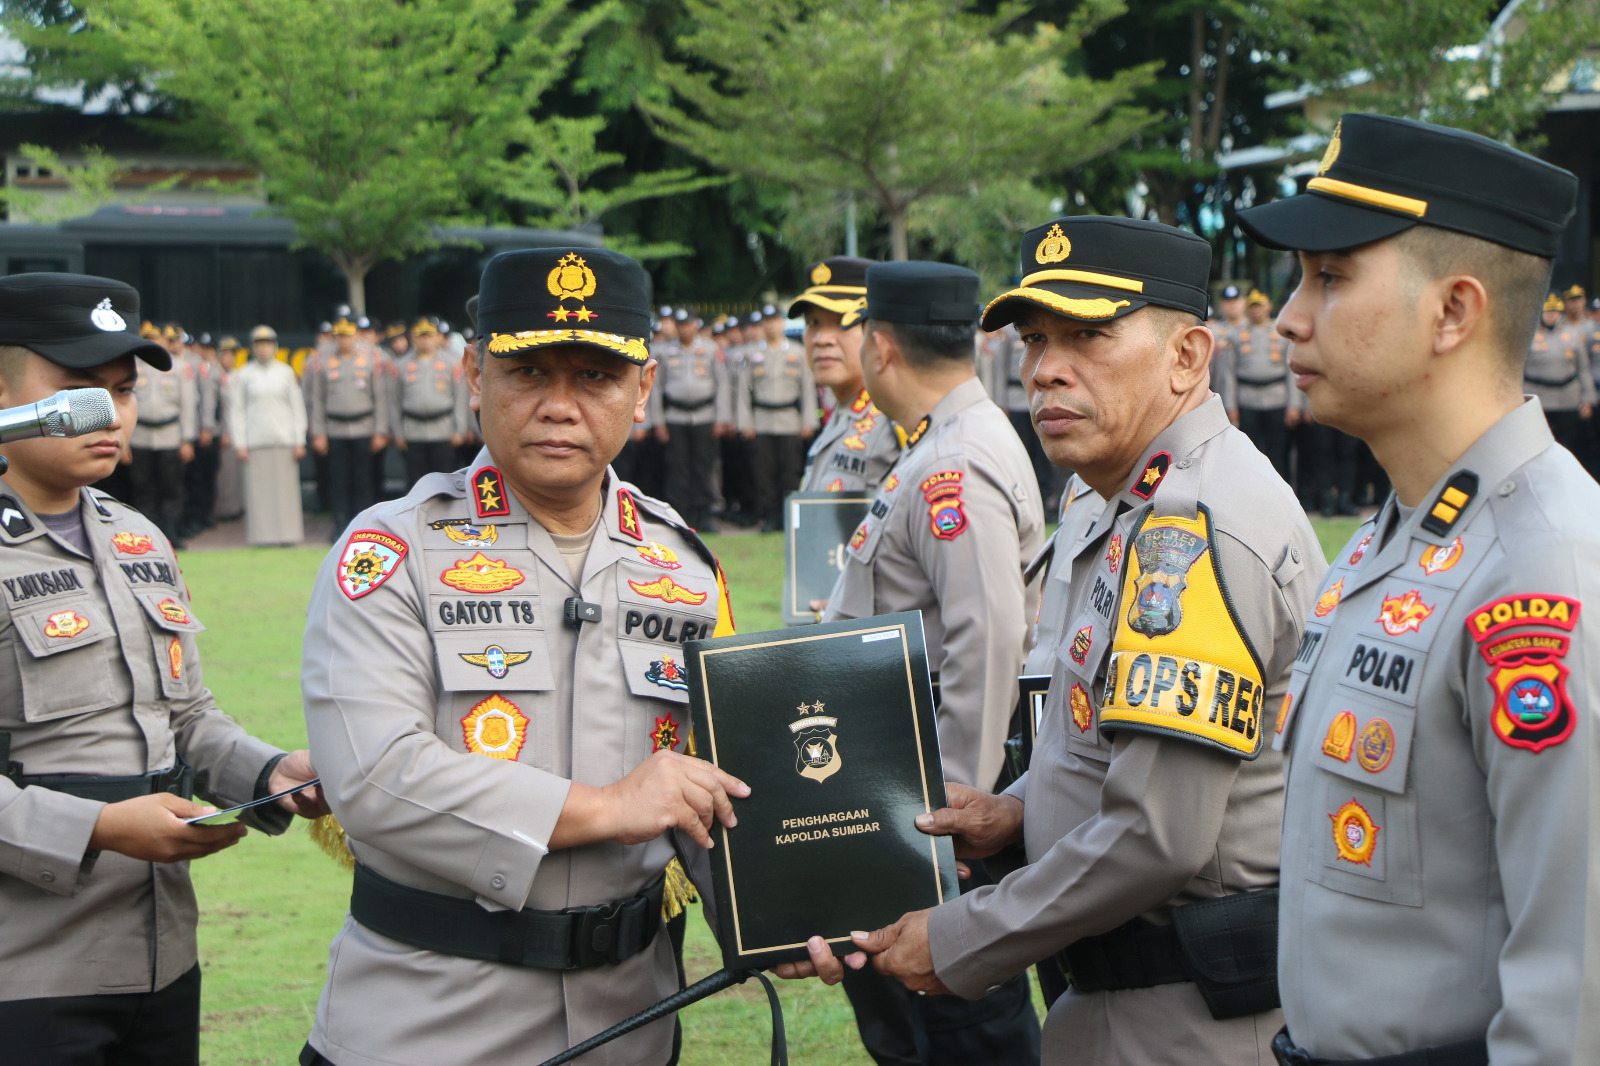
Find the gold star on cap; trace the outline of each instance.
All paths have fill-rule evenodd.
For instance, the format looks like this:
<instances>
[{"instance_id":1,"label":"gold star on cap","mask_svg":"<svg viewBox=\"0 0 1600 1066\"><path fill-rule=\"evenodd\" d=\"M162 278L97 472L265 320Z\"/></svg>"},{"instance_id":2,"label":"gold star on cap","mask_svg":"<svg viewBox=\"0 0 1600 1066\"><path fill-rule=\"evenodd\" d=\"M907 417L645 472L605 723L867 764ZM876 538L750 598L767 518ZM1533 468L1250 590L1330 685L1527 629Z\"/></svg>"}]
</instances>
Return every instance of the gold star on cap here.
<instances>
[{"instance_id":1,"label":"gold star on cap","mask_svg":"<svg viewBox=\"0 0 1600 1066\"><path fill-rule=\"evenodd\" d=\"M1065 261L1071 254L1071 243L1059 224L1053 224L1036 250L1036 261L1041 265Z\"/></svg>"}]
</instances>

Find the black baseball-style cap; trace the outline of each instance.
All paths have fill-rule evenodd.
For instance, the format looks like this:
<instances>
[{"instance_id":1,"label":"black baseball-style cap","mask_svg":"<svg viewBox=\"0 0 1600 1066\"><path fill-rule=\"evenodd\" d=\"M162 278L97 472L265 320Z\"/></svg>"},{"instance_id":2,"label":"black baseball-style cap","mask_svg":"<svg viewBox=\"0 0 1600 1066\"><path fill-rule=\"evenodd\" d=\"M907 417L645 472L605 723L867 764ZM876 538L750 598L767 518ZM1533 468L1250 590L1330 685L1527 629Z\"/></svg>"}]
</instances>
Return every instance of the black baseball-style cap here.
<instances>
[{"instance_id":1,"label":"black baseball-style cap","mask_svg":"<svg viewBox=\"0 0 1600 1066\"><path fill-rule=\"evenodd\" d=\"M0 277L0 344L25 347L57 365L78 369L94 368L130 354L163 371L171 369L172 361L168 351L160 344L139 335L139 297L137 291L125 283L108 278L76 274L39 272Z\"/></svg>"},{"instance_id":2,"label":"black baseball-style cap","mask_svg":"<svg viewBox=\"0 0 1600 1066\"><path fill-rule=\"evenodd\" d=\"M871 264L865 273L866 288L865 306L843 313L841 324L848 327L865 318L910 324L973 326L978 318L978 274L966 268L932 261L896 261Z\"/></svg>"},{"instance_id":3,"label":"black baseball-style cap","mask_svg":"<svg viewBox=\"0 0 1600 1066\"><path fill-rule=\"evenodd\" d=\"M643 366L650 358L647 342L656 320L651 311L649 277L637 261L607 249L586 247L522 249L498 254L487 264L481 277L476 322L481 333L489 337L488 351L499 358L524 350L561 344L580 344L601 349Z\"/></svg>"},{"instance_id":4,"label":"black baseball-style cap","mask_svg":"<svg viewBox=\"0 0 1600 1066\"><path fill-rule=\"evenodd\" d=\"M1272 248L1317 252L1343 250L1389 237L1421 224L1458 232L1545 258L1555 257L1561 235L1574 214L1579 180L1570 172L1483 136L1423 122L1374 114L1350 113L1341 117L1314 178L1309 181L1305 193L1240 212L1238 223L1255 241Z\"/></svg>"},{"instance_id":5,"label":"black baseball-style cap","mask_svg":"<svg viewBox=\"0 0 1600 1066\"><path fill-rule=\"evenodd\" d=\"M811 264L805 273L810 286L791 303L785 317L798 317L809 304L843 316L864 306L866 295L866 272L874 261L863 258L846 256L835 256Z\"/></svg>"},{"instance_id":6,"label":"black baseball-style cap","mask_svg":"<svg viewBox=\"0 0 1600 1066\"><path fill-rule=\"evenodd\" d=\"M1015 321L1031 303L1067 317L1087 321L1110 321L1153 304L1189 312L1203 318L1207 315L1211 246L1203 238L1161 223L1110 216L1067 216L1033 229L1021 238L1021 284L992 300L984 311L983 328L992 332Z\"/></svg>"}]
</instances>

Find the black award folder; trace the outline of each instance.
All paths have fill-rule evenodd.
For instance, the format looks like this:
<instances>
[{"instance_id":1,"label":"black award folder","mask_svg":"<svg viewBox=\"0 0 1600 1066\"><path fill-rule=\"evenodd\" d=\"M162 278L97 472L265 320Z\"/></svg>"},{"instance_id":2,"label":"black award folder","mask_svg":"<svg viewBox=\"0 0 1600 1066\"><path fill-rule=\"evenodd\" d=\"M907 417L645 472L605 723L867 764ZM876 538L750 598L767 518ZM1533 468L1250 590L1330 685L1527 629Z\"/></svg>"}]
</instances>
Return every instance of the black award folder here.
<instances>
[{"instance_id":1,"label":"black award folder","mask_svg":"<svg viewBox=\"0 0 1600 1066\"><path fill-rule=\"evenodd\" d=\"M807 627L695 641L686 644L691 714L698 753L751 786L751 797L733 802L739 824L731 830L717 826L711 860L724 965L730 969L757 968L807 957L806 940L820 934L842 955L852 950L848 933L890 925L908 911L931 907L958 895L952 843L917 831L913 819L946 803L921 616L912 612Z\"/></svg>"},{"instance_id":2,"label":"black award folder","mask_svg":"<svg viewBox=\"0 0 1600 1066\"><path fill-rule=\"evenodd\" d=\"M809 605L814 600L827 600L844 565L846 545L865 515L873 499L868 495L837 492L800 492L790 494L785 501L785 568L783 588L783 617L786 625L801 625L816 622L819 618Z\"/></svg>"}]
</instances>

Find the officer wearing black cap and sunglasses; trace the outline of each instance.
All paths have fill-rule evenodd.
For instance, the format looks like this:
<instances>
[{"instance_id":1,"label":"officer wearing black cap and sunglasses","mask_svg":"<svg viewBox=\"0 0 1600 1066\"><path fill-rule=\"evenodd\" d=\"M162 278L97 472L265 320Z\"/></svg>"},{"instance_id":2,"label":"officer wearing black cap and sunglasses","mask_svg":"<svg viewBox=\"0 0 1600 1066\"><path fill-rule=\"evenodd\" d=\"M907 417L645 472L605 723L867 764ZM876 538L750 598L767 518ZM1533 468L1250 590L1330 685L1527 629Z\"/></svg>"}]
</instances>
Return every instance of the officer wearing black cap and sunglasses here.
<instances>
[{"instance_id":1,"label":"officer wearing black cap and sunglasses","mask_svg":"<svg viewBox=\"0 0 1600 1066\"><path fill-rule=\"evenodd\" d=\"M1279 1062L1440 1066L1600 1062L1600 728L1600 628L1590 613L1600 601L1600 489L1550 433L1537 398L1523 395L1523 360L1580 187L1574 175L1495 141L1446 127L1372 114L1345 114L1306 193L1241 213L1240 225L1261 244L1297 251L1304 278L1277 318L1314 418L1366 440L1392 480L1395 492L1336 556L1307 627L1291 686L1275 717L1276 746L1290 754L1283 833L1279 975L1287 1030L1273 1044Z\"/></svg>"},{"instance_id":2,"label":"officer wearing black cap and sunglasses","mask_svg":"<svg viewBox=\"0 0 1600 1066\"><path fill-rule=\"evenodd\" d=\"M90 486L114 467L139 414L134 396L136 360L159 372L171 366L169 351L129 330L139 317L136 291L111 279L69 274L21 274L0 279L0 408L36 402L63 388L99 386L111 392L119 420L110 429L70 438L38 438L0 447L10 466L0 489L0 841L0 1063L33 1066L103 1062L198 1063L200 977L195 941L197 910L187 862L229 846L244 835L244 825L190 826L182 820L211 811L190 796L231 807L315 776L304 750L289 755L252 737L219 710L204 684L195 637L200 629L169 540L148 518ZM245 821L274 835L286 829L292 811L326 813L318 799L257 809Z\"/></svg>"}]
</instances>

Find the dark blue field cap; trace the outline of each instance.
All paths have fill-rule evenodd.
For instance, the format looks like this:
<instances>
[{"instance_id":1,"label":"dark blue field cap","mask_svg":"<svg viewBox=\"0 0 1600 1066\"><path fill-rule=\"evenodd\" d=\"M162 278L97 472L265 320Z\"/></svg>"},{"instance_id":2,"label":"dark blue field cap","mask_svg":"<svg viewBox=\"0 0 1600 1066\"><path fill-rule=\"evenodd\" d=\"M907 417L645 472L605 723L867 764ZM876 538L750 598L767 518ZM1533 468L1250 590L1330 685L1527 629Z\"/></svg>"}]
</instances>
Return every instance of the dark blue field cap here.
<instances>
[{"instance_id":1,"label":"dark blue field cap","mask_svg":"<svg viewBox=\"0 0 1600 1066\"><path fill-rule=\"evenodd\" d=\"M1021 238L1021 284L992 300L984 312L983 329L993 332L1017 320L1031 304L1083 321L1111 321L1152 304L1186 311L1204 319L1208 310L1208 286L1212 255L1210 243L1195 235L1161 223L1113 216L1067 216L1031 230Z\"/></svg>"},{"instance_id":2,"label":"dark blue field cap","mask_svg":"<svg viewBox=\"0 0 1600 1066\"><path fill-rule=\"evenodd\" d=\"M1241 212L1237 220L1246 233L1266 247L1313 252L1344 250L1389 237L1421 224L1462 233L1544 258L1555 257L1562 235L1575 211L1578 180L1572 173L1488 138L1444 126L1374 114L1350 113L1340 119L1318 169L1304 193Z\"/></svg>"},{"instance_id":3,"label":"dark blue field cap","mask_svg":"<svg viewBox=\"0 0 1600 1066\"><path fill-rule=\"evenodd\" d=\"M872 264L866 271L866 305L842 315L841 325L848 327L863 319L914 324L971 326L976 323L979 311L977 301L979 278L974 271L954 265L929 261L899 261Z\"/></svg>"},{"instance_id":4,"label":"dark blue field cap","mask_svg":"<svg viewBox=\"0 0 1600 1066\"><path fill-rule=\"evenodd\" d=\"M499 357L540 347L579 344L601 349L643 366L650 358L647 342L654 324L648 275L634 259L603 248L585 247L525 249L500 253L488 262L481 276L476 319L479 332L489 338L488 352Z\"/></svg>"},{"instance_id":5,"label":"dark blue field cap","mask_svg":"<svg viewBox=\"0 0 1600 1066\"><path fill-rule=\"evenodd\" d=\"M137 291L125 283L108 278L78 274L35 272L0 277L0 345L21 346L58 365L76 369L92 369L130 354L163 371L171 369L171 356L163 346L139 335L139 297Z\"/></svg>"}]
</instances>

